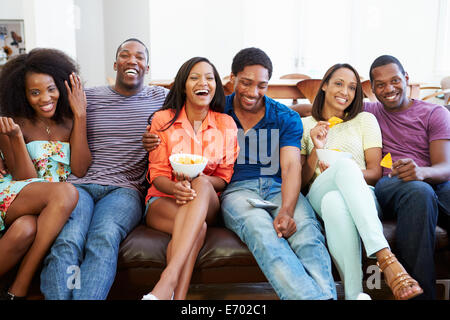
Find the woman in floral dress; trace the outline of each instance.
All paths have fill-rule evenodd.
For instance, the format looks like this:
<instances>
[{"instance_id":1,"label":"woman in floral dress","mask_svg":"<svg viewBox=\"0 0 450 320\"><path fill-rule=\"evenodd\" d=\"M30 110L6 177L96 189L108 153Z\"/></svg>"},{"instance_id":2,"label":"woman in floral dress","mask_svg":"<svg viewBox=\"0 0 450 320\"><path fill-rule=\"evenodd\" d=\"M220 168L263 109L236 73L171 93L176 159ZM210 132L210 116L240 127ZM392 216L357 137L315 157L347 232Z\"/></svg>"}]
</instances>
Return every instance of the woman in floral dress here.
<instances>
[{"instance_id":1,"label":"woman in floral dress","mask_svg":"<svg viewBox=\"0 0 450 320\"><path fill-rule=\"evenodd\" d=\"M70 173L80 176L84 175L90 165L91 157L86 138L86 100L75 62L61 51L52 49L35 49L27 54L22 54L5 64L0 75L0 149L9 173L0 180L0 230L3 234L0 239L0 277L4 274L22 259L15 280L0 298L15 299L26 296L31 281L40 263L77 204L78 193L74 187L65 181Z\"/></svg>"}]
</instances>

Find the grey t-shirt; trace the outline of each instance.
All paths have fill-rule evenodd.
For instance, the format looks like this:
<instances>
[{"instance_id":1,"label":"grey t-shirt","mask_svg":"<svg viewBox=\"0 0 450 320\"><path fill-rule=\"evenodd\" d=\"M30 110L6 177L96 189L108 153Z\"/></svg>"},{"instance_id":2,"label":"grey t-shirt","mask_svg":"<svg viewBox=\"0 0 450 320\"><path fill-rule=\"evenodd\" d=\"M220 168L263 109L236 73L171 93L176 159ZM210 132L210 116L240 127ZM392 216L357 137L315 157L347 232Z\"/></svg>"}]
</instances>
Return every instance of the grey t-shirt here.
<instances>
[{"instance_id":1,"label":"grey t-shirt","mask_svg":"<svg viewBox=\"0 0 450 320\"><path fill-rule=\"evenodd\" d=\"M87 135L89 147L92 155L92 163L85 176L81 178L71 175L67 181L79 184L90 183L104 185L112 185L136 189L142 194L146 193L143 185L147 168L147 153L142 144L142 135L146 129L148 117L162 106L168 92L165 88L154 86L146 86L138 94L131 96L120 95L109 86L86 88L87 108Z\"/></svg>"}]
</instances>

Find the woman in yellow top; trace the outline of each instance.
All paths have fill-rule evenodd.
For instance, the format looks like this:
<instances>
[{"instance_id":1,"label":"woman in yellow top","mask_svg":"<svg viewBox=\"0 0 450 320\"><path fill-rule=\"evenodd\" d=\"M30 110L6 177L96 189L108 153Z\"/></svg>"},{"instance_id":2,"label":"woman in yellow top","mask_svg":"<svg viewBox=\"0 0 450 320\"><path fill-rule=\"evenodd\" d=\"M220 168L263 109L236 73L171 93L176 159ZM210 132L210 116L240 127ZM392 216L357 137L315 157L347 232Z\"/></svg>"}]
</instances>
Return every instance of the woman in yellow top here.
<instances>
[{"instance_id":1,"label":"woman in yellow top","mask_svg":"<svg viewBox=\"0 0 450 320\"><path fill-rule=\"evenodd\" d=\"M372 187L381 176L382 172L380 164L382 143L381 132L375 117L371 113L363 112L363 94L359 75L353 67L347 64L335 64L325 74L312 107L312 116L303 119L304 133L302 140L302 187L309 187L307 197L314 209L324 221L328 247L344 284L346 299L371 299L368 295L363 293L360 236L364 244L366 252L369 257L375 256L396 299L409 299L420 294L422 290L416 281L412 279L391 252L383 233L382 225L378 217L377 204ZM331 164L319 161L316 149L335 149L352 154L352 159L342 158ZM344 121L331 127L329 119L334 116Z\"/></svg>"},{"instance_id":2,"label":"woman in yellow top","mask_svg":"<svg viewBox=\"0 0 450 320\"><path fill-rule=\"evenodd\" d=\"M234 164L239 151L237 139L237 126L233 119L223 112L225 104L225 97L220 77L216 69L206 58L196 57L185 62L178 72L173 85L162 108L152 116L150 132L159 135L161 142L158 147L149 153L149 181L152 185L149 190L146 199L147 206L146 223L149 227L171 234L172 236L167 248L167 265L152 292L144 296L142 300L177 299L184 299L187 293L193 268L205 238L207 226L215 221L220 205L217 193L223 191L232 176ZM208 159L206 167L201 175L192 179L172 171L169 161L169 156L174 153L185 153L202 155Z\"/></svg>"}]
</instances>

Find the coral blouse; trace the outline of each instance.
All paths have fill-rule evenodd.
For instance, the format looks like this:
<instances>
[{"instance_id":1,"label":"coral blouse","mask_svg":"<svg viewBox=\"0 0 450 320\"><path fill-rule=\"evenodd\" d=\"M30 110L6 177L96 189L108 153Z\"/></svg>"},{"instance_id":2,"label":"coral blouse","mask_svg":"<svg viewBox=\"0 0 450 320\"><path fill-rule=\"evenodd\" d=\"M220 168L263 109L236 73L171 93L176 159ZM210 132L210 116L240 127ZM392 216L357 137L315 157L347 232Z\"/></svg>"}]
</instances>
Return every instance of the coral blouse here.
<instances>
[{"instance_id":1,"label":"coral blouse","mask_svg":"<svg viewBox=\"0 0 450 320\"><path fill-rule=\"evenodd\" d=\"M146 202L152 197L174 197L161 192L152 184L156 177L165 176L174 181L176 180L172 173L172 168L169 161L169 156L174 153L187 153L201 155L207 158L208 162L203 172L205 175L216 176L221 178L228 183L231 179L233 172L233 168L239 152L239 147L237 139L237 127L233 118L226 114L216 112L209 110L207 115L196 134L186 115L185 107L183 107L177 120L165 131L159 131L167 126L174 115L174 111L170 109L156 112L153 117L150 132L158 135L161 141L160 145L154 150L149 153L149 173L147 177L149 181L152 185L149 189L145 200Z\"/></svg>"}]
</instances>

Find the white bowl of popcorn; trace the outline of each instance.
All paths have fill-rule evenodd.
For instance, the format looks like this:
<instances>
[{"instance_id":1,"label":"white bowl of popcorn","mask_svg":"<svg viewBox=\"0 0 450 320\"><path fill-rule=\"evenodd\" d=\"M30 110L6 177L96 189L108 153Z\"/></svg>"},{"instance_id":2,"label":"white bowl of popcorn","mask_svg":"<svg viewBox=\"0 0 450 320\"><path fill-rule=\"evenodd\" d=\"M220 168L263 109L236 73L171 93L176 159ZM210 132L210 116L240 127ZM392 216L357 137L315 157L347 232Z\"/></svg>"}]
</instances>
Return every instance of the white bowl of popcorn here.
<instances>
[{"instance_id":1,"label":"white bowl of popcorn","mask_svg":"<svg viewBox=\"0 0 450 320\"><path fill-rule=\"evenodd\" d=\"M207 164L208 160L207 158L200 155L189 154L183 153L178 154L172 154L169 158L172 167L175 172L182 173L190 178L194 178L198 176L205 168Z\"/></svg>"}]
</instances>

